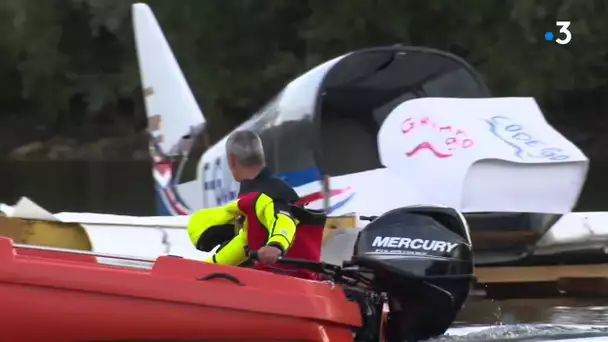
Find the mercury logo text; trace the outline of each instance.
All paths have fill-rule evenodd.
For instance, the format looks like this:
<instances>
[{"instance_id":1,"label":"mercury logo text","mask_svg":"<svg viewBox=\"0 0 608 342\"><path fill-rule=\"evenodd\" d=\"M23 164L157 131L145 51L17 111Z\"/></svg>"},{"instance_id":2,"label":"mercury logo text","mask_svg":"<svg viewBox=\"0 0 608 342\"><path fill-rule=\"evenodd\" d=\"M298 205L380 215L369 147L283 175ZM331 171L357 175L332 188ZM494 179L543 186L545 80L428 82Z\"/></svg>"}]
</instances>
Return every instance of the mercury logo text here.
<instances>
[{"instance_id":1,"label":"mercury logo text","mask_svg":"<svg viewBox=\"0 0 608 342\"><path fill-rule=\"evenodd\" d=\"M372 243L372 247L395 248L400 248L416 250L422 249L424 250L431 251L450 252L459 244L450 242L434 240L415 239L396 237L376 237Z\"/></svg>"}]
</instances>

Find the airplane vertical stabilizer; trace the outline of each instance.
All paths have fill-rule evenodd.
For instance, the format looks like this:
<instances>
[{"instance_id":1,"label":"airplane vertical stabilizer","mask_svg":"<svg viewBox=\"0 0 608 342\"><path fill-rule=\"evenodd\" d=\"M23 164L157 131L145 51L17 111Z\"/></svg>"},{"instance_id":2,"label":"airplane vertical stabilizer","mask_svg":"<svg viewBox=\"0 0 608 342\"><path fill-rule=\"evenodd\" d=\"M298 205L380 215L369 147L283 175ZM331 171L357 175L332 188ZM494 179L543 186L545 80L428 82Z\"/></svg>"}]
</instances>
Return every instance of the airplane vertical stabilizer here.
<instances>
[{"instance_id":1,"label":"airplane vertical stabilizer","mask_svg":"<svg viewBox=\"0 0 608 342\"><path fill-rule=\"evenodd\" d=\"M184 183L180 182L181 172L195 138L203 129L206 121L163 33L151 9L147 4L137 3L132 6L133 26L143 92L148 120L148 128L150 135L150 151L153 161L153 174L156 187L158 215L187 215L193 209L198 209L202 198L200 184L195 181ZM174 168L175 160L180 160L179 166Z\"/></svg>"},{"instance_id":2,"label":"airplane vertical stabilizer","mask_svg":"<svg viewBox=\"0 0 608 342\"><path fill-rule=\"evenodd\" d=\"M198 129L205 123L205 119L167 41L151 9L147 4L137 3L132 6L134 33L147 114L149 122L150 129L163 153L171 153L183 136L191 133L191 129Z\"/></svg>"}]
</instances>

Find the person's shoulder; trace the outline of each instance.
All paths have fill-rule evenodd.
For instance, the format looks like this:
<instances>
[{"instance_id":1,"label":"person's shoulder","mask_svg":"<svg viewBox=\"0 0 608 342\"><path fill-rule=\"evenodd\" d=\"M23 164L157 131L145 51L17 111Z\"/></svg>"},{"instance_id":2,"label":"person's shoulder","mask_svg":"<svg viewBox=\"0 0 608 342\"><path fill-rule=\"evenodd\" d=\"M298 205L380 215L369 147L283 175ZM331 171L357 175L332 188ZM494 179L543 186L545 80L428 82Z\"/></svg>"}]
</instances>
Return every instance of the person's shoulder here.
<instances>
[{"instance_id":1,"label":"person's shoulder","mask_svg":"<svg viewBox=\"0 0 608 342\"><path fill-rule=\"evenodd\" d=\"M273 182L274 182L279 185L285 187L291 187L288 183L287 181L280 177L276 175L274 175L269 179Z\"/></svg>"},{"instance_id":2,"label":"person's shoulder","mask_svg":"<svg viewBox=\"0 0 608 342\"><path fill-rule=\"evenodd\" d=\"M271 180L274 184L273 188L275 188L281 198L291 202L292 201L296 201L300 198L297 193L289 183L283 179L277 176L272 176Z\"/></svg>"}]
</instances>

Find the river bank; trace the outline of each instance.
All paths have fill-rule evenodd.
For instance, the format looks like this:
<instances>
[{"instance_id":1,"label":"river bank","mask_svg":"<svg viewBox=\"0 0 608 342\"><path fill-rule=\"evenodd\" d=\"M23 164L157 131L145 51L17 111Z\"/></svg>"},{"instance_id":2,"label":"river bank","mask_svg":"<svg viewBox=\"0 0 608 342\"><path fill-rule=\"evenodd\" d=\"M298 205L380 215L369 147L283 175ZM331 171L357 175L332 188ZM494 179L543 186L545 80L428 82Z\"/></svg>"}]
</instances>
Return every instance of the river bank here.
<instances>
[{"instance_id":1,"label":"river bank","mask_svg":"<svg viewBox=\"0 0 608 342\"><path fill-rule=\"evenodd\" d=\"M77 160L100 161L144 161L149 160L148 145L148 136L146 132L99 135L94 136L83 134L62 134L58 135L23 133L23 134L12 132L6 134L0 131L0 159L19 161L72 161ZM604 134L605 130L598 126L591 129L584 130L579 127L556 127L560 132L581 149L591 159L604 159L608 158L608 135Z\"/></svg>"},{"instance_id":2,"label":"river bank","mask_svg":"<svg viewBox=\"0 0 608 342\"><path fill-rule=\"evenodd\" d=\"M53 161L64 160L92 160L141 161L149 160L149 155L147 145L147 135L142 133L118 137L107 137L87 142L83 142L73 138L61 136L55 136L47 140L41 141L33 141L19 146L11 150L8 154L6 158L10 160L49 160Z\"/></svg>"},{"instance_id":3,"label":"river bank","mask_svg":"<svg viewBox=\"0 0 608 342\"><path fill-rule=\"evenodd\" d=\"M0 160L31 161L148 161L150 157L148 152L148 135L145 129L146 124L145 116L141 114L122 121L102 123L92 122L70 127L44 125L22 122L17 118L0 120ZM581 149L592 160L608 160L608 136L604 133L608 131L608 121L598 108L593 114L583 111L579 114L583 117L598 118L590 121L582 120L574 115L554 115L554 119L550 120L555 129ZM215 128L211 138L219 139L228 127L220 125ZM206 147L201 144L195 144L196 153L201 152Z\"/></svg>"}]
</instances>

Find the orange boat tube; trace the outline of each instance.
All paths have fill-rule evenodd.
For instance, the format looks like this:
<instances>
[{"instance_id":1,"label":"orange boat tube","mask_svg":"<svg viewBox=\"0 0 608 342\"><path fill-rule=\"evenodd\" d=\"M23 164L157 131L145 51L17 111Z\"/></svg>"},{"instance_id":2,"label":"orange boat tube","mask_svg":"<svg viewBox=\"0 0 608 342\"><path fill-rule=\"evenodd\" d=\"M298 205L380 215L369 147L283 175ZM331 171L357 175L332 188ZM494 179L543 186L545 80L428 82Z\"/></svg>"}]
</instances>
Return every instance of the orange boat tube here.
<instances>
[{"instance_id":1,"label":"orange boat tube","mask_svg":"<svg viewBox=\"0 0 608 342\"><path fill-rule=\"evenodd\" d=\"M198 340L281 341L353 341L353 330L362 324L358 306L347 300L341 288L328 283L310 281L248 269L210 264L169 256L161 256L155 261L151 270L145 270L98 264L96 259L60 256L47 252L37 256L14 247L9 239L0 238L0 302L4 315L0 323L3 338L15 342L117 341L167 340L176 341Z\"/></svg>"}]
</instances>

